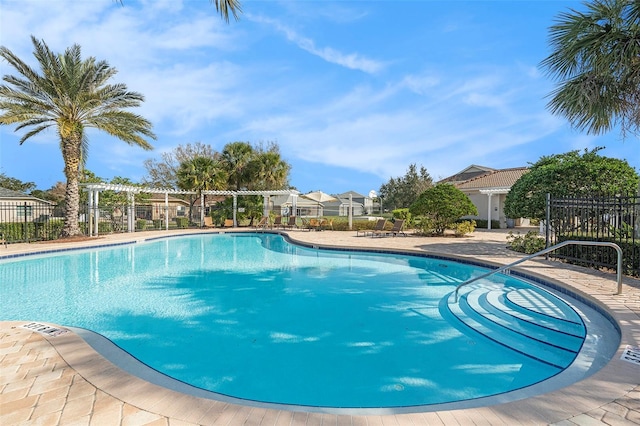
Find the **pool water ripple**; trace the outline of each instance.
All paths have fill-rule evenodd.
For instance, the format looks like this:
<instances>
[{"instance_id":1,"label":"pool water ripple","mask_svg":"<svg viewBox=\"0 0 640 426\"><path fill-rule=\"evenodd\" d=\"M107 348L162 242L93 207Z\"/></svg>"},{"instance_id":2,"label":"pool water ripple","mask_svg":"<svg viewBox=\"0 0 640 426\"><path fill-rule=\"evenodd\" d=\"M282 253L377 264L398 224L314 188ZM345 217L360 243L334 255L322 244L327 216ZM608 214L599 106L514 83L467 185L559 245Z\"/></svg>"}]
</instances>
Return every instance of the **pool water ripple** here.
<instances>
[{"instance_id":1,"label":"pool water ripple","mask_svg":"<svg viewBox=\"0 0 640 426\"><path fill-rule=\"evenodd\" d=\"M557 374L560 369L488 338L488 334L454 323L450 315L440 315L455 285L485 271L478 267L438 259L377 253L325 251L291 245L277 234L210 234L160 240L141 244L30 257L0 261L2 320L26 319L84 328L100 333L147 365L176 379L216 393L252 401L320 407L404 407L446 403L502 394L534 384ZM509 277L497 276L494 283L527 290L529 285ZM596 341L610 329L589 332L586 338ZM549 293L547 299L565 305ZM534 352L546 349L528 348Z\"/></svg>"}]
</instances>

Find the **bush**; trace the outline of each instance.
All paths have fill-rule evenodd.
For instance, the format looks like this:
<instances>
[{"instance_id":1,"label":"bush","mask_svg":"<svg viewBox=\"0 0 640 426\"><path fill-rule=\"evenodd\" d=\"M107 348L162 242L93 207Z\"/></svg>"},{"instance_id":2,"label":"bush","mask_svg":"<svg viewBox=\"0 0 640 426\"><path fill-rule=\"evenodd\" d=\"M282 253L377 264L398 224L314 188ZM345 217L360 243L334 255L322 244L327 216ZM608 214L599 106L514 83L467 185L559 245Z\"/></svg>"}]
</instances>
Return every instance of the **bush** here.
<instances>
[{"instance_id":1,"label":"bush","mask_svg":"<svg viewBox=\"0 0 640 426\"><path fill-rule=\"evenodd\" d=\"M481 229L488 229L488 221L483 219L475 219L476 224L476 228ZM494 229L500 229L500 222L497 220L492 220L491 223L491 228Z\"/></svg>"},{"instance_id":2,"label":"bush","mask_svg":"<svg viewBox=\"0 0 640 426\"><path fill-rule=\"evenodd\" d=\"M604 266L613 269L617 268L617 252L613 248L602 246L589 246L569 245L556 250L551 254L561 257L567 257L566 261L571 264ZM631 276L640 277L640 242L622 242L613 238L596 238L574 235L558 236L557 243L569 240L611 242L617 244L623 251L622 265L623 273Z\"/></svg>"},{"instance_id":3,"label":"bush","mask_svg":"<svg viewBox=\"0 0 640 426\"><path fill-rule=\"evenodd\" d=\"M429 225L437 235L442 235L446 229L450 229L460 217L471 215L478 215L477 209L468 196L451 184L439 184L422 192L410 208L411 213L416 216L422 216L429 219Z\"/></svg>"},{"instance_id":4,"label":"bush","mask_svg":"<svg viewBox=\"0 0 640 426\"><path fill-rule=\"evenodd\" d=\"M136 230L142 231L146 229L147 225L147 220L143 219L137 219L136 222Z\"/></svg>"},{"instance_id":5,"label":"bush","mask_svg":"<svg viewBox=\"0 0 640 426\"><path fill-rule=\"evenodd\" d=\"M457 237L462 237L474 231L476 227L476 223L475 220L464 220L466 221L458 222L453 228Z\"/></svg>"},{"instance_id":6,"label":"bush","mask_svg":"<svg viewBox=\"0 0 640 426\"><path fill-rule=\"evenodd\" d=\"M411 226L412 222L412 216L408 208L404 208L402 209L396 209L392 211L393 218L396 219L405 220L405 227Z\"/></svg>"},{"instance_id":7,"label":"bush","mask_svg":"<svg viewBox=\"0 0 640 426\"><path fill-rule=\"evenodd\" d=\"M175 220L178 228L187 228L189 223L189 219L185 217L176 217Z\"/></svg>"},{"instance_id":8,"label":"bush","mask_svg":"<svg viewBox=\"0 0 640 426\"><path fill-rule=\"evenodd\" d=\"M518 232L515 236L511 230L507 237L508 247L513 250L521 253L532 254L542 250L545 248L545 239L539 236L537 231L530 231L523 236Z\"/></svg>"}]
</instances>

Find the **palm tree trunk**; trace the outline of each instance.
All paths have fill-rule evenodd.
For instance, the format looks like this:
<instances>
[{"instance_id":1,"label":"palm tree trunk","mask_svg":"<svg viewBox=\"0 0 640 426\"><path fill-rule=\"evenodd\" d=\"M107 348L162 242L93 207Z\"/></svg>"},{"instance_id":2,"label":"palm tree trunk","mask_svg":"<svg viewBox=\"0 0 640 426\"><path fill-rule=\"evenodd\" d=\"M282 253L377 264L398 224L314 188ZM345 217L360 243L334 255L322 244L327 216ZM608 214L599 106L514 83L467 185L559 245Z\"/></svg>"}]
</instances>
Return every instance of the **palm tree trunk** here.
<instances>
[{"instance_id":1,"label":"palm tree trunk","mask_svg":"<svg viewBox=\"0 0 640 426\"><path fill-rule=\"evenodd\" d=\"M80 231L78 223L79 201L79 170L81 159L81 145L82 135L74 133L70 137L62 139L62 152L65 165L64 170L67 181L65 197L64 225L61 234L62 237L69 237L79 235Z\"/></svg>"}]
</instances>

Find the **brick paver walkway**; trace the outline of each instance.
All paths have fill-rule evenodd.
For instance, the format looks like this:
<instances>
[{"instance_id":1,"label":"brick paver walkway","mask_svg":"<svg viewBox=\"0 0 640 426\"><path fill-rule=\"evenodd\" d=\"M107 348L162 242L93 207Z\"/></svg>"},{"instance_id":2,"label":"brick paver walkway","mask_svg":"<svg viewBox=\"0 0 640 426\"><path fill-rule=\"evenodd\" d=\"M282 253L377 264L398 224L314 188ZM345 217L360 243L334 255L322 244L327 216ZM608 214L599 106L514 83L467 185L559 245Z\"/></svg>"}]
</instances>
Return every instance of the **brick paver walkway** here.
<instances>
[{"instance_id":1,"label":"brick paver walkway","mask_svg":"<svg viewBox=\"0 0 640 426\"><path fill-rule=\"evenodd\" d=\"M541 260L525 263L523 269L555 279L592 298L607 309L622 327L622 340L619 350L607 366L592 376L566 388L528 399L481 408L411 414L355 416L296 412L250 407L208 400L178 393L149 383L122 371L96 352L72 331L53 338L22 327L30 320L0 322L0 425L185 425L189 424L340 425L437 425L466 424L507 425L519 424L594 425L606 424L615 425L640 424L640 366L620 360L620 356L626 345L640 346L640 281L625 277L622 296L615 295L615 277L611 274ZM505 232L476 231L474 237L464 239L404 237L388 238L355 237L355 232L313 232L291 231L293 239L321 245L391 248L476 257L486 261L505 264L521 256L505 249ZM139 233L111 236L75 245L92 245L158 236L162 234ZM67 247L62 244L11 245L4 253L23 253Z\"/></svg>"}]
</instances>

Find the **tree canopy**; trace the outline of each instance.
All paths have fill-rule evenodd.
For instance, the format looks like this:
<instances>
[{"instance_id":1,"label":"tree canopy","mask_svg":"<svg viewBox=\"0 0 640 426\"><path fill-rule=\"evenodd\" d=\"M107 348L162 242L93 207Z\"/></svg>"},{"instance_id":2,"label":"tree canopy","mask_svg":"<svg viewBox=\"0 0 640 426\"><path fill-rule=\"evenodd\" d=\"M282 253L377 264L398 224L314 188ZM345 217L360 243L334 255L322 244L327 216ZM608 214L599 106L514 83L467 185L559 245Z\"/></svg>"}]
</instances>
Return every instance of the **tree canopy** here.
<instances>
[{"instance_id":1,"label":"tree canopy","mask_svg":"<svg viewBox=\"0 0 640 426\"><path fill-rule=\"evenodd\" d=\"M540 63L552 78L558 81L558 86L550 95L551 99L548 106L552 113L563 116L576 128L592 134L603 134L619 124L623 133L630 132L637 134L640 123L640 42L640 2L632 0L594 0L585 4L586 11L571 10L560 14L555 23L549 30L552 53Z\"/></svg>"},{"instance_id":2,"label":"tree canopy","mask_svg":"<svg viewBox=\"0 0 640 426\"><path fill-rule=\"evenodd\" d=\"M590 151L585 150L582 156L578 150L562 154L541 157L512 187L505 200L505 212L508 217L525 217L541 219L545 219L546 194L549 193L553 196L575 196L629 194L638 190L640 178L635 170L624 160L605 157L598 154L601 148L597 148Z\"/></svg>"},{"instance_id":3,"label":"tree canopy","mask_svg":"<svg viewBox=\"0 0 640 426\"><path fill-rule=\"evenodd\" d=\"M395 209L408 208L417 198L422 193L433 185L433 181L426 169L421 165L419 169L415 164L410 164L405 175L397 178L392 178L380 187L379 194L383 201L385 207L392 210Z\"/></svg>"},{"instance_id":4,"label":"tree canopy","mask_svg":"<svg viewBox=\"0 0 640 426\"><path fill-rule=\"evenodd\" d=\"M418 216L422 216L422 220L426 220L435 234L441 235L459 219L464 216L473 215L478 215L477 209L468 196L458 189L453 185L444 183L434 186L424 191L411 205L409 209L412 215Z\"/></svg>"}]
</instances>

